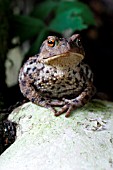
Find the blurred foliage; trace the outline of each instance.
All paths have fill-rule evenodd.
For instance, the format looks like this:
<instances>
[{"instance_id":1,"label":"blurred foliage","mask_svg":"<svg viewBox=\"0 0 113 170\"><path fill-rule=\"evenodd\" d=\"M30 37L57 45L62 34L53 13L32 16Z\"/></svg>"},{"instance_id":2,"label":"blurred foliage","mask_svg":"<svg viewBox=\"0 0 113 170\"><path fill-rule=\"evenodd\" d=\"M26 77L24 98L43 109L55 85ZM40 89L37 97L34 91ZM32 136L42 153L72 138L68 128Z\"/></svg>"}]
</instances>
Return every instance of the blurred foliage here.
<instances>
[{"instance_id":1,"label":"blurred foliage","mask_svg":"<svg viewBox=\"0 0 113 170\"><path fill-rule=\"evenodd\" d=\"M50 0L46 0L38 2L34 1L30 3L35 6L32 6L29 11L31 12L27 13L23 11L26 10L26 6L24 6L22 12L19 5L23 3L25 5L25 1L21 0L20 3L14 0L0 0L0 101L4 103L5 99L7 103L7 101L9 97L8 94L7 89L8 89L5 81L6 77L5 72L5 62L7 58L7 54L8 50L15 47L20 45L21 46L25 41L29 42L30 46L30 48L25 56L29 56L37 54L40 46L42 42L48 35L54 34L61 34L61 36L68 35L73 33L78 30L79 31L85 29L90 25L95 24L93 14L88 6L84 3L80 2L77 0L67 1L69 0L60 0L56 1ZM17 8L17 12L15 12L16 10Z\"/></svg>"},{"instance_id":2,"label":"blurred foliage","mask_svg":"<svg viewBox=\"0 0 113 170\"><path fill-rule=\"evenodd\" d=\"M95 23L94 17L92 12L89 7L85 4L77 0L69 1L60 0L58 1L46 0L36 5L33 9L29 14L30 15L13 15L11 18L11 30L15 30L13 31L12 32L12 38L18 36L20 39L20 43L21 45L24 41L32 39L32 45L27 54L32 55L36 54L40 46L40 45L44 39L48 35L52 32L54 33L55 32L62 35L65 35L65 32L69 32L71 34L75 32L75 31L79 31L88 28L89 25L94 25Z\"/></svg>"},{"instance_id":3,"label":"blurred foliage","mask_svg":"<svg viewBox=\"0 0 113 170\"><path fill-rule=\"evenodd\" d=\"M4 93L6 92L7 85L6 87L5 78L5 65L4 65L7 55L8 48L8 44L9 34L8 35L9 30L9 26L8 19L9 13L11 13L9 7L9 0L0 0L0 107L4 105L3 104L5 99Z\"/></svg>"}]
</instances>

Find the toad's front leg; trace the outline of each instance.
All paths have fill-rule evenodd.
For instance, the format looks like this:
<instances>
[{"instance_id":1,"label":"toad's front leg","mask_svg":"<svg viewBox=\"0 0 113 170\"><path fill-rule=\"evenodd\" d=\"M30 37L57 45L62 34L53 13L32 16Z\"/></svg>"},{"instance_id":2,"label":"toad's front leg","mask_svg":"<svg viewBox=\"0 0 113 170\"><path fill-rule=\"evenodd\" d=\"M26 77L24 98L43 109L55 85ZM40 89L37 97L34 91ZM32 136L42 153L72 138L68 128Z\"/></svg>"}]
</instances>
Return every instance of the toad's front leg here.
<instances>
[{"instance_id":1,"label":"toad's front leg","mask_svg":"<svg viewBox=\"0 0 113 170\"><path fill-rule=\"evenodd\" d=\"M20 75L19 82L20 89L23 95L33 103L35 103L35 104L51 109L56 115L56 111L57 112L53 106L53 105L56 106L62 106L66 103L64 101L54 100L52 100L46 97L43 97L39 90L38 90L34 84L34 74L32 74L32 78L33 76L32 80L29 76L30 75L23 74L23 71L20 71Z\"/></svg>"},{"instance_id":2,"label":"toad's front leg","mask_svg":"<svg viewBox=\"0 0 113 170\"><path fill-rule=\"evenodd\" d=\"M33 79L29 78L30 77L22 72L24 71L20 71L20 75L19 82L20 89L23 95L32 102L38 105L45 107L51 107L54 112L54 110L49 104L49 100L41 96L40 91L37 89L36 88L34 84L34 78L32 74Z\"/></svg>"},{"instance_id":3,"label":"toad's front leg","mask_svg":"<svg viewBox=\"0 0 113 170\"><path fill-rule=\"evenodd\" d=\"M87 82L86 87L82 93L74 99L71 100L65 99L64 98L65 104L61 109L61 110L56 113L55 116L58 116L65 112L66 112L66 115L64 116L69 117L71 112L71 111L84 105L88 102L95 93L96 91L96 89L92 83L93 82Z\"/></svg>"}]
</instances>

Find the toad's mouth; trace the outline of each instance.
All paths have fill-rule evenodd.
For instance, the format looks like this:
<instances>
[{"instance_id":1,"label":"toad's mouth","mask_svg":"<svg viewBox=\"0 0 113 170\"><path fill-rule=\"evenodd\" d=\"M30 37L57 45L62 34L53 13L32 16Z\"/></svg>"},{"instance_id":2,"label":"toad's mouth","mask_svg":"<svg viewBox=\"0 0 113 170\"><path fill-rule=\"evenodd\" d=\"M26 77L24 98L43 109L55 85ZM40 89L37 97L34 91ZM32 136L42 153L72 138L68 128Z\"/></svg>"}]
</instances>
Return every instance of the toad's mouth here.
<instances>
[{"instance_id":1,"label":"toad's mouth","mask_svg":"<svg viewBox=\"0 0 113 170\"><path fill-rule=\"evenodd\" d=\"M68 66L72 66L72 65L76 66L77 65L83 60L84 57L85 56L79 53L72 52L68 52L63 54L62 54L51 57L48 58L43 60L44 63L47 64L52 65L63 66L61 67Z\"/></svg>"}]
</instances>

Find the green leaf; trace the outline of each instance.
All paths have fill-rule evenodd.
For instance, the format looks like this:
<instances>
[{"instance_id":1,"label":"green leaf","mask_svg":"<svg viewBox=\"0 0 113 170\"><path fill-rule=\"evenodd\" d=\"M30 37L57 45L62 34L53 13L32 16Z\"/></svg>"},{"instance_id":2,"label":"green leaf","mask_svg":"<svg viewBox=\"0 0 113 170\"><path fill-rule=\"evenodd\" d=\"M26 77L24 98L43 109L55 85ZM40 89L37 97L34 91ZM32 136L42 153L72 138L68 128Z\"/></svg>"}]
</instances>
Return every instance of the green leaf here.
<instances>
[{"instance_id":1,"label":"green leaf","mask_svg":"<svg viewBox=\"0 0 113 170\"><path fill-rule=\"evenodd\" d=\"M72 33L77 30L81 30L87 28L87 26L84 22L82 17L76 14L76 13L75 9L71 9L65 12L63 12L56 16L57 17L53 19L49 26L49 29L53 31L60 32L58 33L62 33L66 30L71 29L72 31Z\"/></svg>"},{"instance_id":2,"label":"green leaf","mask_svg":"<svg viewBox=\"0 0 113 170\"><path fill-rule=\"evenodd\" d=\"M34 36L40 32L38 31L42 31L40 30L45 27L45 24L39 19L34 18L29 16L17 15L15 16L14 16L12 20L13 20L13 28L16 36L19 36L21 41L22 42Z\"/></svg>"},{"instance_id":3,"label":"green leaf","mask_svg":"<svg viewBox=\"0 0 113 170\"><path fill-rule=\"evenodd\" d=\"M92 24L93 24L94 26L95 22L94 16L92 12L88 6L88 5L85 4L81 2L75 1L76 2L68 1L64 1L66 2L61 2L56 11L56 15L58 15L63 12L68 11L72 9L75 10L75 13L83 18L84 22L85 23L89 25Z\"/></svg>"},{"instance_id":4,"label":"green leaf","mask_svg":"<svg viewBox=\"0 0 113 170\"><path fill-rule=\"evenodd\" d=\"M37 54L39 51L39 49L43 41L48 35L48 30L44 28L45 29L42 29L40 33L37 37L35 41L28 52L27 53L27 54L25 55L30 56Z\"/></svg>"},{"instance_id":5,"label":"green leaf","mask_svg":"<svg viewBox=\"0 0 113 170\"><path fill-rule=\"evenodd\" d=\"M75 8L75 10L80 10L81 9L75 6L80 2L66 1L62 1L58 7L56 11L56 13L57 15L61 13L69 10L73 8ZM78 11L76 11L76 12L77 12Z\"/></svg>"},{"instance_id":6,"label":"green leaf","mask_svg":"<svg viewBox=\"0 0 113 170\"><path fill-rule=\"evenodd\" d=\"M41 19L43 19L43 20L53 11L54 11L58 4L57 2L51 1L46 1L39 4L39 5L35 7L31 13L31 16Z\"/></svg>"},{"instance_id":7,"label":"green leaf","mask_svg":"<svg viewBox=\"0 0 113 170\"><path fill-rule=\"evenodd\" d=\"M85 23L89 25L95 25L96 24L95 20L94 15L91 10L90 10L88 6L85 5L83 9L82 8L82 12L81 15L84 20Z\"/></svg>"}]
</instances>

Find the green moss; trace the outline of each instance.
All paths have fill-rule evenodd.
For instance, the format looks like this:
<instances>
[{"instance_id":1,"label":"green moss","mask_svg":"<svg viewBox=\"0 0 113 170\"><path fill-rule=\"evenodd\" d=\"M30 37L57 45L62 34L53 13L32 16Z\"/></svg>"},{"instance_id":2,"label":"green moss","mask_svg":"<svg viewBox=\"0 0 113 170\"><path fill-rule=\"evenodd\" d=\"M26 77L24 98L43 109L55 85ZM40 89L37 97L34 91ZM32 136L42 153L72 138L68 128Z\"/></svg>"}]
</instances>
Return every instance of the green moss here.
<instances>
[{"instance_id":1,"label":"green moss","mask_svg":"<svg viewBox=\"0 0 113 170\"><path fill-rule=\"evenodd\" d=\"M92 101L85 105L82 109L84 111L85 110L93 112L102 112L105 111L103 112L113 109L113 107L112 103L109 103L109 106L106 101L96 100L92 100Z\"/></svg>"}]
</instances>

